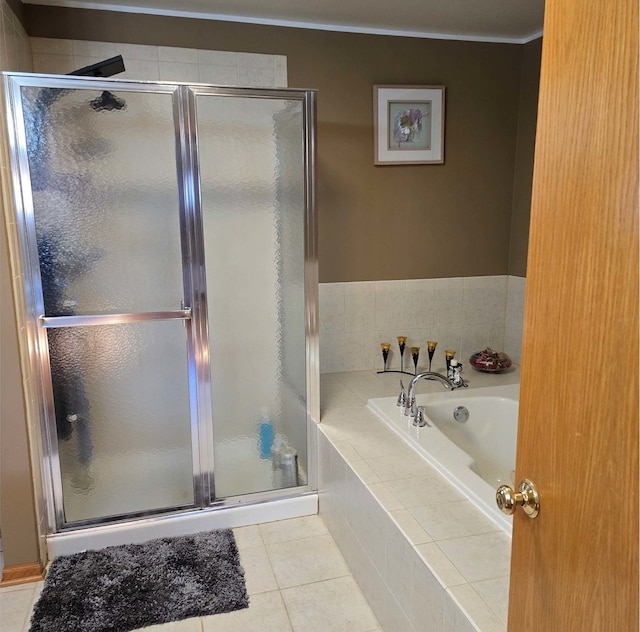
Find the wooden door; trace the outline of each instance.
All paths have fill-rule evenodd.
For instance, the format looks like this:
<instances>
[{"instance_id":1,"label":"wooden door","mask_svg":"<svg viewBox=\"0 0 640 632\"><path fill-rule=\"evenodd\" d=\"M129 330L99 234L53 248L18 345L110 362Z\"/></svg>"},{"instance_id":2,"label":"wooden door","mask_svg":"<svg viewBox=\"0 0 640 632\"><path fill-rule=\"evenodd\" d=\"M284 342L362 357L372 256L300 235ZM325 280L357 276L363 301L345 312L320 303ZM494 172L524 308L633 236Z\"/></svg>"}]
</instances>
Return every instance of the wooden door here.
<instances>
[{"instance_id":1,"label":"wooden door","mask_svg":"<svg viewBox=\"0 0 640 632\"><path fill-rule=\"evenodd\" d=\"M638 0L547 0L544 35L523 342L523 359L516 481L529 477L539 488L542 509L536 519L528 519L520 508L515 514L508 628L510 632L630 632L638 630L638 439Z\"/></svg>"}]
</instances>

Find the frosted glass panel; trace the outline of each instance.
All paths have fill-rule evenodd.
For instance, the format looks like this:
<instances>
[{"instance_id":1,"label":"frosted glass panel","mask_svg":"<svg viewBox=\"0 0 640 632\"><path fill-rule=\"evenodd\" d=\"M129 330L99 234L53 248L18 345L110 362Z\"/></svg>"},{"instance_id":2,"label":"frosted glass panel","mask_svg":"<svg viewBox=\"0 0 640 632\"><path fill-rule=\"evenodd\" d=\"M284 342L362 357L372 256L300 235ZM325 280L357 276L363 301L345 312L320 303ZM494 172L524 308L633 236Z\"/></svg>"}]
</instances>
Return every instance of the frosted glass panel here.
<instances>
[{"instance_id":1,"label":"frosted glass panel","mask_svg":"<svg viewBox=\"0 0 640 632\"><path fill-rule=\"evenodd\" d=\"M184 324L179 321L157 321L150 323L52 329L48 332L65 516L67 522L194 504L189 397L187 374L187 349Z\"/></svg>"},{"instance_id":2,"label":"frosted glass panel","mask_svg":"<svg viewBox=\"0 0 640 632\"><path fill-rule=\"evenodd\" d=\"M111 93L99 90L38 88L22 87L27 144L45 311L48 316L79 314L178 310L183 291L175 138L171 94L132 92Z\"/></svg>"},{"instance_id":3,"label":"frosted glass panel","mask_svg":"<svg viewBox=\"0 0 640 632\"><path fill-rule=\"evenodd\" d=\"M199 163L200 162L210 338L215 455L215 490L217 498L306 484L306 412L304 298L304 146L302 102L277 99L237 98L197 95ZM298 461L294 475L289 464L279 465L279 456L272 460L272 447L284 449L288 463Z\"/></svg>"}]
</instances>

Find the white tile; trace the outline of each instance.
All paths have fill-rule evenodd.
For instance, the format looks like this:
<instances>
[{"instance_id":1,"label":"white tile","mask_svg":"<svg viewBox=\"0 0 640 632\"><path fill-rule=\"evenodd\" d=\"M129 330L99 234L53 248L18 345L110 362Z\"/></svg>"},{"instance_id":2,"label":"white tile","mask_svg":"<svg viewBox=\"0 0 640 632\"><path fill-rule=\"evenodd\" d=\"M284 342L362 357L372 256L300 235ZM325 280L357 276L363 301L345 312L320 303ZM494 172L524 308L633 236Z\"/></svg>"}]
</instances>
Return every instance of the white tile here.
<instances>
[{"instance_id":1,"label":"white tile","mask_svg":"<svg viewBox=\"0 0 640 632\"><path fill-rule=\"evenodd\" d=\"M475 582L483 580L504 577L509 574L511 541L504 533L500 532L439 541L438 545L445 554L469 582Z\"/></svg>"},{"instance_id":2,"label":"white tile","mask_svg":"<svg viewBox=\"0 0 640 632\"><path fill-rule=\"evenodd\" d=\"M499 578L473 583L472 586L500 619L505 625L507 622L508 607L509 595L509 577Z\"/></svg>"},{"instance_id":3,"label":"white tile","mask_svg":"<svg viewBox=\"0 0 640 632\"><path fill-rule=\"evenodd\" d=\"M3 632L21 632L28 626L29 618L27 612L8 612L6 613L2 612L1 619L3 628Z\"/></svg>"},{"instance_id":4,"label":"white tile","mask_svg":"<svg viewBox=\"0 0 640 632\"><path fill-rule=\"evenodd\" d=\"M201 620L200 617L192 617L179 621L146 627L144 628L146 632L202 632Z\"/></svg>"},{"instance_id":5,"label":"white tile","mask_svg":"<svg viewBox=\"0 0 640 632\"><path fill-rule=\"evenodd\" d=\"M507 276L497 277L468 277L464 279L463 302L463 323L467 325L493 322L497 320L504 320L507 300Z\"/></svg>"},{"instance_id":6,"label":"white tile","mask_svg":"<svg viewBox=\"0 0 640 632\"><path fill-rule=\"evenodd\" d=\"M276 75L274 67L266 68L260 68L240 66L238 68L238 83L240 86L251 87L276 87Z\"/></svg>"},{"instance_id":7,"label":"white tile","mask_svg":"<svg viewBox=\"0 0 640 632\"><path fill-rule=\"evenodd\" d=\"M273 570L280 588L286 588L348 575L349 571L330 534L266 545Z\"/></svg>"},{"instance_id":8,"label":"white tile","mask_svg":"<svg viewBox=\"0 0 640 632\"><path fill-rule=\"evenodd\" d=\"M478 628L470 622L465 614L460 608L458 603L448 591L445 603L445 607L443 632L478 632Z\"/></svg>"},{"instance_id":9,"label":"white tile","mask_svg":"<svg viewBox=\"0 0 640 632\"><path fill-rule=\"evenodd\" d=\"M288 589L281 591L295 632L366 632L376 628L378 623L370 608L352 577L344 577Z\"/></svg>"},{"instance_id":10,"label":"white tile","mask_svg":"<svg viewBox=\"0 0 640 632\"><path fill-rule=\"evenodd\" d=\"M158 61L158 47L151 45L144 45L120 43L117 46L118 54L122 55L126 67L128 60Z\"/></svg>"},{"instance_id":11,"label":"white tile","mask_svg":"<svg viewBox=\"0 0 640 632\"><path fill-rule=\"evenodd\" d=\"M30 39L31 46L33 53L67 55L73 55L73 51L72 40L52 38L32 37Z\"/></svg>"},{"instance_id":12,"label":"white tile","mask_svg":"<svg viewBox=\"0 0 640 632\"><path fill-rule=\"evenodd\" d=\"M397 497L389 488L386 483L380 482L382 483L375 483L368 486L369 490L386 511L393 511L399 509L403 509L404 507L402 503Z\"/></svg>"},{"instance_id":13,"label":"white tile","mask_svg":"<svg viewBox=\"0 0 640 632\"><path fill-rule=\"evenodd\" d=\"M215 85L228 86L235 86L239 85L237 68L235 66L209 65L198 63L198 70L199 82Z\"/></svg>"},{"instance_id":14,"label":"white tile","mask_svg":"<svg viewBox=\"0 0 640 632\"><path fill-rule=\"evenodd\" d=\"M399 455L386 456L367 460L368 464L371 468L379 477L383 481L402 480L400 479L414 478L420 475L427 466L427 462L409 448L406 453Z\"/></svg>"},{"instance_id":15,"label":"white tile","mask_svg":"<svg viewBox=\"0 0 640 632\"><path fill-rule=\"evenodd\" d=\"M280 56L275 56L275 61L274 65L275 69L275 78L276 86L281 87L288 87L288 77L287 60L286 56L278 55Z\"/></svg>"},{"instance_id":16,"label":"white tile","mask_svg":"<svg viewBox=\"0 0 640 632\"><path fill-rule=\"evenodd\" d=\"M352 444L356 451L365 459L402 454L406 453L408 449L402 440L392 436L390 437L383 432L378 431L374 432L370 431L367 435L357 438L352 436L346 428L342 431L346 439L352 439Z\"/></svg>"},{"instance_id":17,"label":"white tile","mask_svg":"<svg viewBox=\"0 0 640 632\"><path fill-rule=\"evenodd\" d=\"M199 69L197 64L177 62L167 62L161 61L159 64L160 81L167 81L190 82L195 83L199 81Z\"/></svg>"},{"instance_id":18,"label":"white tile","mask_svg":"<svg viewBox=\"0 0 640 632\"><path fill-rule=\"evenodd\" d=\"M332 373L344 370L345 362L345 358L344 341L345 335L344 331L327 331L320 329L319 339L320 373Z\"/></svg>"},{"instance_id":19,"label":"white tile","mask_svg":"<svg viewBox=\"0 0 640 632\"><path fill-rule=\"evenodd\" d=\"M385 562L383 575L390 590L406 614L412 619L412 595L415 578L412 569L414 560L417 556L412 546L406 539L401 531L390 526L386 531L386 537L384 543Z\"/></svg>"},{"instance_id":20,"label":"white tile","mask_svg":"<svg viewBox=\"0 0 640 632\"><path fill-rule=\"evenodd\" d=\"M487 604L470 585L461 585L447 589L449 593L465 615L474 623L478 630L482 630L482 632L506 632L506 626L490 608Z\"/></svg>"},{"instance_id":21,"label":"white tile","mask_svg":"<svg viewBox=\"0 0 640 632\"><path fill-rule=\"evenodd\" d=\"M291 632L292 628L279 590L263 593L250 596L249 608L229 613L225 613L202 618L202 632L228 632L232 630L244 632Z\"/></svg>"},{"instance_id":22,"label":"white tile","mask_svg":"<svg viewBox=\"0 0 640 632\"><path fill-rule=\"evenodd\" d=\"M375 337L374 332L369 330L358 332L344 332L343 339L343 365L342 370L351 371L356 370L370 370L374 368L376 364L376 360L374 359Z\"/></svg>"},{"instance_id":23,"label":"white tile","mask_svg":"<svg viewBox=\"0 0 640 632\"><path fill-rule=\"evenodd\" d=\"M351 468L353 469L356 474L364 484L368 484L380 482L380 478L371 468L365 460L355 460L350 463Z\"/></svg>"},{"instance_id":24,"label":"white tile","mask_svg":"<svg viewBox=\"0 0 640 632\"><path fill-rule=\"evenodd\" d=\"M462 323L462 311L464 282L464 278L459 278L433 279L433 285L434 294L433 313L434 325L438 325L445 324L449 326Z\"/></svg>"},{"instance_id":25,"label":"white tile","mask_svg":"<svg viewBox=\"0 0 640 632\"><path fill-rule=\"evenodd\" d=\"M246 588L249 595L274 590L278 588L277 582L270 563L266 548L262 546L240 549L240 560L245 573Z\"/></svg>"},{"instance_id":26,"label":"white tile","mask_svg":"<svg viewBox=\"0 0 640 632\"><path fill-rule=\"evenodd\" d=\"M421 329L433 327L433 307L435 294L433 280L427 279L421 279L419 280L406 280L406 287L405 316L405 324L408 329Z\"/></svg>"},{"instance_id":27,"label":"white tile","mask_svg":"<svg viewBox=\"0 0 640 632\"><path fill-rule=\"evenodd\" d=\"M411 619L417 629L434 630L441 630L444 623L445 601L446 591L418 557L412 559L412 581L409 590Z\"/></svg>"},{"instance_id":28,"label":"white tile","mask_svg":"<svg viewBox=\"0 0 640 632\"><path fill-rule=\"evenodd\" d=\"M25 584L0 590L0 612L5 613L29 613L32 604L35 589L33 584Z\"/></svg>"},{"instance_id":29,"label":"white tile","mask_svg":"<svg viewBox=\"0 0 640 632\"><path fill-rule=\"evenodd\" d=\"M240 67L244 66L245 67L268 70L275 67L275 61L274 56L269 54L249 53L237 53L237 62Z\"/></svg>"},{"instance_id":30,"label":"white tile","mask_svg":"<svg viewBox=\"0 0 640 632\"><path fill-rule=\"evenodd\" d=\"M219 51L199 49L197 52L197 59L199 64L218 66L232 66L237 68L238 64L238 53L225 51Z\"/></svg>"},{"instance_id":31,"label":"white tile","mask_svg":"<svg viewBox=\"0 0 640 632\"><path fill-rule=\"evenodd\" d=\"M159 46L157 49L157 56L160 62L170 62L196 64L198 63L198 53L197 49L175 47Z\"/></svg>"},{"instance_id":32,"label":"white tile","mask_svg":"<svg viewBox=\"0 0 640 632\"><path fill-rule=\"evenodd\" d=\"M333 409L338 408L351 407L360 404L364 404L364 401L351 390L339 382L334 382L323 385L320 390L321 405L323 409L331 408Z\"/></svg>"},{"instance_id":33,"label":"white tile","mask_svg":"<svg viewBox=\"0 0 640 632\"><path fill-rule=\"evenodd\" d=\"M356 380L349 384L349 389L358 396L360 400L366 403L370 398L385 397L397 397L400 391L400 379L410 379L410 376L406 376L389 374L385 376L381 374L379 375L371 375L368 379Z\"/></svg>"},{"instance_id":34,"label":"white tile","mask_svg":"<svg viewBox=\"0 0 640 632\"><path fill-rule=\"evenodd\" d=\"M151 61L131 59L125 61L125 72L116 76L119 78L130 79L144 81L156 81L160 79L159 68L159 63L156 61Z\"/></svg>"},{"instance_id":35,"label":"white tile","mask_svg":"<svg viewBox=\"0 0 640 632\"><path fill-rule=\"evenodd\" d=\"M400 281L380 281L376 282L375 323L375 328L377 331L384 330L393 330L397 332L396 336L405 334L404 330L405 326L405 303L406 281L402 280Z\"/></svg>"},{"instance_id":36,"label":"white tile","mask_svg":"<svg viewBox=\"0 0 640 632\"><path fill-rule=\"evenodd\" d=\"M282 542L328 534L327 529L319 515L312 515L303 517L261 524L259 528L263 539L266 545Z\"/></svg>"},{"instance_id":37,"label":"white tile","mask_svg":"<svg viewBox=\"0 0 640 632\"><path fill-rule=\"evenodd\" d=\"M438 504L444 502L449 502L457 500L464 500L464 496L444 480L435 472L425 472L423 476L403 480L389 481L386 484L389 488L402 503L404 507L409 509L426 505Z\"/></svg>"},{"instance_id":38,"label":"white tile","mask_svg":"<svg viewBox=\"0 0 640 632\"><path fill-rule=\"evenodd\" d=\"M238 549L240 550L257 546L264 546L264 542L258 525L250 525L233 529L233 533L235 538Z\"/></svg>"},{"instance_id":39,"label":"white tile","mask_svg":"<svg viewBox=\"0 0 640 632\"><path fill-rule=\"evenodd\" d=\"M426 630L421 626L415 628L394 597L389 591L382 598L380 604L376 604L377 608L381 611L378 616L382 629L386 631L419 632L423 632Z\"/></svg>"},{"instance_id":40,"label":"white tile","mask_svg":"<svg viewBox=\"0 0 640 632\"><path fill-rule=\"evenodd\" d=\"M443 587L453 586L466 583L466 580L458 570L442 551L435 542L420 544L415 547L417 551L428 567Z\"/></svg>"},{"instance_id":41,"label":"white tile","mask_svg":"<svg viewBox=\"0 0 640 632\"><path fill-rule=\"evenodd\" d=\"M348 332L357 332L368 331L373 334L375 320L374 316L376 292L376 286L375 282L352 282L344 284L344 329Z\"/></svg>"},{"instance_id":42,"label":"white tile","mask_svg":"<svg viewBox=\"0 0 640 632\"><path fill-rule=\"evenodd\" d=\"M69 55L33 53L33 68L35 73L58 74L66 74L77 69L73 56Z\"/></svg>"},{"instance_id":43,"label":"white tile","mask_svg":"<svg viewBox=\"0 0 640 632\"><path fill-rule=\"evenodd\" d=\"M431 536L423 529L410 512L409 510L403 509L391 511L390 516L407 539L414 545L426 543L432 541Z\"/></svg>"},{"instance_id":44,"label":"white tile","mask_svg":"<svg viewBox=\"0 0 640 632\"><path fill-rule=\"evenodd\" d=\"M117 44L109 42L102 42L79 40L72 40L72 48L74 56L83 57L97 57L103 60L118 55Z\"/></svg>"},{"instance_id":45,"label":"white tile","mask_svg":"<svg viewBox=\"0 0 640 632\"><path fill-rule=\"evenodd\" d=\"M461 345L459 349L459 359L463 362L468 373L468 359L474 353L489 347L497 351L503 350L504 344L504 320L498 320L493 323L471 325L463 327Z\"/></svg>"},{"instance_id":46,"label":"white tile","mask_svg":"<svg viewBox=\"0 0 640 632\"><path fill-rule=\"evenodd\" d=\"M344 332L345 328L345 284L341 283L324 283L319 285L319 318L321 335L324 333L337 331Z\"/></svg>"},{"instance_id":47,"label":"white tile","mask_svg":"<svg viewBox=\"0 0 640 632\"><path fill-rule=\"evenodd\" d=\"M434 540L440 540L486 533L497 532L497 526L487 518L468 500L462 500L454 502L444 502L410 509L411 513L417 521Z\"/></svg>"}]
</instances>

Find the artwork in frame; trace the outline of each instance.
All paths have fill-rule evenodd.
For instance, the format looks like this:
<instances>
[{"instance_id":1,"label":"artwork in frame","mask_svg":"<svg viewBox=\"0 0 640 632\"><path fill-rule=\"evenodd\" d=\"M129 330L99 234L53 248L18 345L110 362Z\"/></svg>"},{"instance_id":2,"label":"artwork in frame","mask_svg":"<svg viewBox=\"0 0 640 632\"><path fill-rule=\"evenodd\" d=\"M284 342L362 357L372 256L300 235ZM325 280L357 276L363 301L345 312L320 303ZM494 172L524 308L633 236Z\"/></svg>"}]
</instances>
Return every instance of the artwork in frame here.
<instances>
[{"instance_id":1,"label":"artwork in frame","mask_svg":"<svg viewBox=\"0 0 640 632\"><path fill-rule=\"evenodd\" d=\"M412 164L436 164L444 162L444 86L422 86L408 85L404 86L374 85L374 144L376 165Z\"/></svg>"}]
</instances>

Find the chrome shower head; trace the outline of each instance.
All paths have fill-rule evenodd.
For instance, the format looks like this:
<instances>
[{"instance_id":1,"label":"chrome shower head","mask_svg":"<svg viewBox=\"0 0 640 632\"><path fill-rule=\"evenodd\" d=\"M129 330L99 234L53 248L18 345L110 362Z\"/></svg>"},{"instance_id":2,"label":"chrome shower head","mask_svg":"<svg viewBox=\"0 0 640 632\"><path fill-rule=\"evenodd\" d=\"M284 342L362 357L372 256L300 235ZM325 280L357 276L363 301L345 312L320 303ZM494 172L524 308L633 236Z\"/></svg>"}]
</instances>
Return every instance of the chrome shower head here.
<instances>
[{"instance_id":1,"label":"chrome shower head","mask_svg":"<svg viewBox=\"0 0 640 632\"><path fill-rule=\"evenodd\" d=\"M90 102L90 106L97 111L106 111L121 110L126 107L126 102L109 91L103 91L101 95Z\"/></svg>"}]
</instances>

